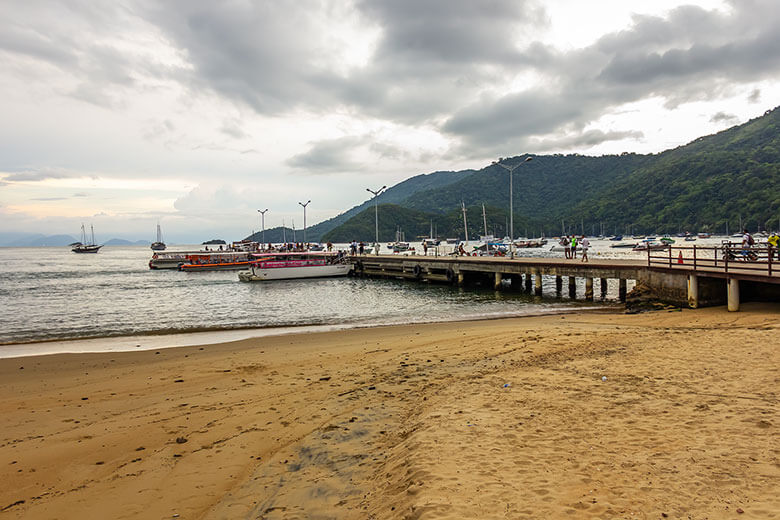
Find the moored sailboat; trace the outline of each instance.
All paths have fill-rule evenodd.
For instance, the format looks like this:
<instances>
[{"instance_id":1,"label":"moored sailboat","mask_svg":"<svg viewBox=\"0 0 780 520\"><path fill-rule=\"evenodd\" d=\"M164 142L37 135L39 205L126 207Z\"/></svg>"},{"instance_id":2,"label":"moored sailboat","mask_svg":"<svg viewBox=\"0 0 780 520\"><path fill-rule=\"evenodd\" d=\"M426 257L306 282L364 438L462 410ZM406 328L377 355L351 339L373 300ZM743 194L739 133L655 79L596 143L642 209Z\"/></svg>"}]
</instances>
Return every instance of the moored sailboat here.
<instances>
[{"instance_id":1,"label":"moored sailboat","mask_svg":"<svg viewBox=\"0 0 780 520\"><path fill-rule=\"evenodd\" d=\"M151 244L151 249L155 251L164 251L167 247L162 238L161 228L159 224L157 224L157 237L156 241Z\"/></svg>"},{"instance_id":2,"label":"moored sailboat","mask_svg":"<svg viewBox=\"0 0 780 520\"><path fill-rule=\"evenodd\" d=\"M87 239L84 224L82 224L81 229L81 242L77 243L72 248L72 252L77 253L97 253L102 246L95 244L94 231L93 225L91 228L91 242L87 245Z\"/></svg>"}]
</instances>

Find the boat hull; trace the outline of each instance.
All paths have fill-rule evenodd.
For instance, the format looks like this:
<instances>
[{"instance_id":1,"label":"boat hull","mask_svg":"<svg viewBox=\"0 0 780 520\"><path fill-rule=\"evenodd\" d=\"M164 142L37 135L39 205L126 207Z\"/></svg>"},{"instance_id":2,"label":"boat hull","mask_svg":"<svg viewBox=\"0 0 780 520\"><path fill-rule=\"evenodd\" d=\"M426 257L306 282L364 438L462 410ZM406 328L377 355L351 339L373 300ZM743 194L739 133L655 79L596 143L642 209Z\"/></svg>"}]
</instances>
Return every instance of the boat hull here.
<instances>
[{"instance_id":1,"label":"boat hull","mask_svg":"<svg viewBox=\"0 0 780 520\"><path fill-rule=\"evenodd\" d=\"M335 264L333 265L291 267L265 268L255 268L249 271L243 271L238 274L240 281L262 281L313 278L345 276L351 271L351 265L345 264Z\"/></svg>"},{"instance_id":2,"label":"boat hull","mask_svg":"<svg viewBox=\"0 0 780 520\"><path fill-rule=\"evenodd\" d=\"M215 271L230 270L238 270L245 269L250 266L250 261L239 261L239 262L204 264L184 264L179 266L179 270L189 272Z\"/></svg>"},{"instance_id":3,"label":"boat hull","mask_svg":"<svg viewBox=\"0 0 780 520\"><path fill-rule=\"evenodd\" d=\"M102 246L103 245L83 245L72 248L72 252L80 254L97 253Z\"/></svg>"}]
</instances>

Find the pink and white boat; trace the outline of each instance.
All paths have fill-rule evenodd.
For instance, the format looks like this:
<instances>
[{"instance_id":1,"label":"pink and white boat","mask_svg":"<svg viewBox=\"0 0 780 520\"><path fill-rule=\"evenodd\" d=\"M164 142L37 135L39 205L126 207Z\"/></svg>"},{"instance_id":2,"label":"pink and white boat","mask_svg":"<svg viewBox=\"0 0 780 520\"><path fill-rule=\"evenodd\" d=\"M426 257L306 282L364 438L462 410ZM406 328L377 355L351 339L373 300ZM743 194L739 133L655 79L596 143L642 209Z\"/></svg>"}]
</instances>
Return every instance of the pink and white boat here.
<instances>
[{"instance_id":1,"label":"pink and white boat","mask_svg":"<svg viewBox=\"0 0 780 520\"><path fill-rule=\"evenodd\" d=\"M342 253L330 252L288 252L282 253L254 254L248 271L242 271L238 273L239 280L248 282L257 281L293 279L342 276L346 276L352 268Z\"/></svg>"}]
</instances>

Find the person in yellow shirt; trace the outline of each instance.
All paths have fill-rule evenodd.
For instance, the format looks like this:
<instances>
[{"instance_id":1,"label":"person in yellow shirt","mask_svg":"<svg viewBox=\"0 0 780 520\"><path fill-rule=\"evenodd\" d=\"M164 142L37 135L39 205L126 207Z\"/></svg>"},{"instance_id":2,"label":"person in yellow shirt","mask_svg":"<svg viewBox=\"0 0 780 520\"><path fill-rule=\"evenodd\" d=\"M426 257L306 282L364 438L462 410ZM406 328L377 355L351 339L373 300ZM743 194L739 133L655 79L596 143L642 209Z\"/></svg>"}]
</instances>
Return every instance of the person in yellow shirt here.
<instances>
[{"instance_id":1,"label":"person in yellow shirt","mask_svg":"<svg viewBox=\"0 0 780 520\"><path fill-rule=\"evenodd\" d=\"M780 237L777 232L774 232L769 236L768 241L770 248L769 247L768 257L771 258L776 251L779 259L780 259L780 250L778 250L778 245L780 242Z\"/></svg>"}]
</instances>

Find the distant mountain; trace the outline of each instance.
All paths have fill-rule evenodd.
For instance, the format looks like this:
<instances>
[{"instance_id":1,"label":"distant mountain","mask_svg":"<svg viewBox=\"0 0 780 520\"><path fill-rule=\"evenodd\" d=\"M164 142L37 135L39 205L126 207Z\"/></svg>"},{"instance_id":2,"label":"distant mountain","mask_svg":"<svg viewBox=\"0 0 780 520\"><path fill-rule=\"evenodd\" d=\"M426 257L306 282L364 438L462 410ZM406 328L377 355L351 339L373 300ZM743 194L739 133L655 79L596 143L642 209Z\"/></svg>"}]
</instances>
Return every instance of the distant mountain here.
<instances>
[{"instance_id":1,"label":"distant mountain","mask_svg":"<svg viewBox=\"0 0 780 520\"><path fill-rule=\"evenodd\" d=\"M0 247L51 247L66 246L78 240L70 235L55 235L47 236L42 234L32 233L0 233Z\"/></svg>"},{"instance_id":2,"label":"distant mountain","mask_svg":"<svg viewBox=\"0 0 780 520\"><path fill-rule=\"evenodd\" d=\"M577 155L525 155L502 160L505 165L519 164L513 175L514 235L553 236L562 232L571 233L669 233L704 230L723 232L735 230L741 222L751 230L780 228L780 107L746 123L662 153L644 155L629 153L596 157ZM509 173L498 165L489 165L482 169L459 172L442 172L451 183L417 183L412 189L395 191L397 207L380 211L380 241L393 240L396 227L402 227L407 235L429 234L418 222L426 218L437 226L441 237L457 232L462 237L462 221L457 225L461 200L470 208L467 214L471 229L482 229L481 203L490 208L488 230L500 236L508 235ZM366 214L367 203L350 210L354 217L340 222L322 237L337 241L352 240L374 241L373 214ZM400 208L422 212L412 214Z\"/></svg>"},{"instance_id":3,"label":"distant mountain","mask_svg":"<svg viewBox=\"0 0 780 520\"><path fill-rule=\"evenodd\" d=\"M0 247L60 247L67 246L80 240L70 235L52 235L48 236L40 234L24 233L0 233ZM111 246L130 246L151 245L148 240L131 241L114 238L101 244Z\"/></svg>"},{"instance_id":4,"label":"distant mountain","mask_svg":"<svg viewBox=\"0 0 780 520\"><path fill-rule=\"evenodd\" d=\"M104 243L103 245L110 246L149 246L151 241L145 240L131 241L123 239L113 238Z\"/></svg>"}]
</instances>

